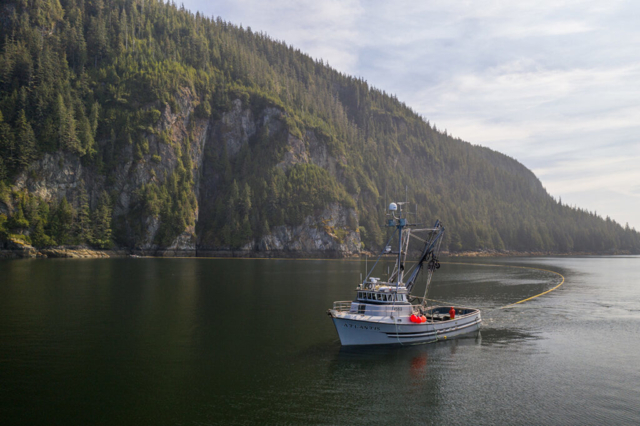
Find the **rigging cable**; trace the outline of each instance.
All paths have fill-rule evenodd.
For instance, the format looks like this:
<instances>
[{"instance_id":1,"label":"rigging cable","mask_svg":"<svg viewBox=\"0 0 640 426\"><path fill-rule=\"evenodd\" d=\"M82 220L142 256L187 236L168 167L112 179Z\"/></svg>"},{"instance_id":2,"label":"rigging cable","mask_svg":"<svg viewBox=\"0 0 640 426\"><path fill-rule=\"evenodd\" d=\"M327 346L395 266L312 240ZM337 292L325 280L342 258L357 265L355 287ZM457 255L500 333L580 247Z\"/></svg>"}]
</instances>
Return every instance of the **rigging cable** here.
<instances>
[{"instance_id":1,"label":"rigging cable","mask_svg":"<svg viewBox=\"0 0 640 426\"><path fill-rule=\"evenodd\" d=\"M561 279L560 283L550 289L530 297L500 307L488 309L481 309L486 312L489 311L506 309L531 300L551 292L563 285L565 281L565 277L558 272L546 269L539 268L510 265L491 264L481 263L459 262L441 262L445 264L466 265L480 266L503 267L534 270L548 272L559 276ZM427 299L429 300L450 305L451 303L433 299Z\"/></svg>"}]
</instances>

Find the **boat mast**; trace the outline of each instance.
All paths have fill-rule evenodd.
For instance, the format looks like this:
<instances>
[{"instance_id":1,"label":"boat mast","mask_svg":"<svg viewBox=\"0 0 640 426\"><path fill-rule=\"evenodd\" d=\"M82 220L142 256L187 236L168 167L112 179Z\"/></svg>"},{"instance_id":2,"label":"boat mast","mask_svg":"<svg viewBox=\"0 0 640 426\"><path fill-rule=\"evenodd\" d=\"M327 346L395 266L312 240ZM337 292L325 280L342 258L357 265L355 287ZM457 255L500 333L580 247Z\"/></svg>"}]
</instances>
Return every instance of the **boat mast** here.
<instances>
[{"instance_id":1,"label":"boat mast","mask_svg":"<svg viewBox=\"0 0 640 426\"><path fill-rule=\"evenodd\" d=\"M396 289L397 290L398 285L402 282L404 275L404 264L402 261L403 234L403 229L406 225L406 213L404 221L402 218L402 207L404 204L408 204L408 186L405 186L405 202L400 203L400 220L398 228L399 230L399 238L398 261L398 279Z\"/></svg>"},{"instance_id":2,"label":"boat mast","mask_svg":"<svg viewBox=\"0 0 640 426\"><path fill-rule=\"evenodd\" d=\"M387 226L396 228L398 232L398 247L396 264L395 264L394 269L389 279L391 283L395 278L396 286L396 293L399 286L403 283L404 275L404 263L402 258L403 254L403 246L405 243L404 228L408 225L406 221L406 217L402 217L402 206L407 202L399 202L397 203L391 203L388 208L390 213L393 217L393 219L389 219ZM398 212L399 216L396 216L396 212Z\"/></svg>"},{"instance_id":3,"label":"boat mast","mask_svg":"<svg viewBox=\"0 0 640 426\"><path fill-rule=\"evenodd\" d=\"M398 242L398 253L397 266L398 270L397 277L396 288L402 282L404 271L404 266L402 263L402 257L403 235L403 229L405 225L402 222L401 218L397 226L399 235ZM402 207L400 207L400 215L402 215Z\"/></svg>"}]
</instances>

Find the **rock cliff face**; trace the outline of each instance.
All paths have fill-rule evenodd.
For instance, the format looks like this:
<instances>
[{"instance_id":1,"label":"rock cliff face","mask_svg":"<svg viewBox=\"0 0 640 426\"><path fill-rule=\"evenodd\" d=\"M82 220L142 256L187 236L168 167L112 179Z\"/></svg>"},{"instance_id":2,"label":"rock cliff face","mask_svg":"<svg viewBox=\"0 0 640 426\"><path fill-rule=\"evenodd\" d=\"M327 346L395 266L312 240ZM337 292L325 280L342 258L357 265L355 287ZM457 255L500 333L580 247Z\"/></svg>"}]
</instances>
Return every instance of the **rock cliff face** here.
<instances>
[{"instance_id":1,"label":"rock cliff face","mask_svg":"<svg viewBox=\"0 0 640 426\"><path fill-rule=\"evenodd\" d=\"M47 201L57 200L65 196L69 197L73 195L81 183L81 179L83 174L83 168L79 159L75 156L65 155L62 153L56 153L52 154L46 153L42 159L36 163L26 172L19 176L15 183L14 188L18 190L22 189L26 189L33 194Z\"/></svg>"},{"instance_id":2,"label":"rock cliff face","mask_svg":"<svg viewBox=\"0 0 640 426\"><path fill-rule=\"evenodd\" d=\"M258 255L272 257L284 256L309 257L342 257L359 253L361 244L359 233L351 230L348 225L350 220L357 220L357 215L354 209L347 209L336 203L332 203L319 215L306 217L302 225L292 227L284 226L274 227L270 233L250 242L239 249L233 250L227 247L203 247L198 250L199 255L206 256L245 256Z\"/></svg>"},{"instance_id":3,"label":"rock cliff face","mask_svg":"<svg viewBox=\"0 0 640 426\"><path fill-rule=\"evenodd\" d=\"M322 211L306 217L300 226L279 226L272 228L270 232L234 250L229 247L211 245L207 239L199 238L198 251L199 255L229 255L240 256L258 253L270 256L343 256L359 253L361 244L357 226L358 220L356 210L332 202ZM211 123L209 135L205 144L205 159L225 155L232 161L249 142L252 137L261 132L274 135L285 131L286 145L280 161L276 166L285 172L298 163L313 163L335 174L335 160L328 155L326 147L322 146L313 132L309 131L305 132L305 140L300 139L287 132L285 124L286 113L278 108L268 107L256 112L243 105L240 100L234 100L232 110L223 115L221 119ZM205 160L201 165L201 175L199 179L199 204L202 216L213 215L213 201L223 188L219 187L221 170L217 169L215 162Z\"/></svg>"},{"instance_id":4,"label":"rock cliff face","mask_svg":"<svg viewBox=\"0 0 640 426\"><path fill-rule=\"evenodd\" d=\"M175 97L174 111L168 104L164 105L157 123L146 135L142 158L136 158L136 144L123 147L125 160L117 164L113 175L102 176L94 166L83 164L77 156L65 152L46 154L18 177L13 184L13 191L25 190L47 201L57 202L64 197L77 208L81 191L86 190L91 208L95 208L101 193L107 192L113 201L113 223L121 224L130 243L120 246L137 253L170 256L193 256L198 254L237 255L249 255L258 252L262 255L313 256L342 256L358 253L361 247L356 210L332 202L322 211L305 218L300 226L276 226L262 236L239 248L211 245L195 233L215 234L216 230L203 228L202 220L213 213L212 206L220 192L220 176L222 172L211 158L224 154L233 160L258 132L265 131L271 134L286 133L286 146L276 166L285 172L298 163L313 163L336 176L336 159L329 155L326 148L312 131L305 131L303 138L295 137L286 130L286 112L276 107L265 107L256 111L238 99L231 102L231 108L219 117L199 118L194 112L197 106L197 97L187 88L183 88ZM162 185L178 166L180 156L185 152L189 155L193 180L192 191L197 203L193 216L182 232L169 243L160 244L157 237L162 222L158 215L148 214L139 218L141 230L134 239L130 217L140 190L150 184ZM9 213L13 206L0 203L0 207Z\"/></svg>"},{"instance_id":5,"label":"rock cliff face","mask_svg":"<svg viewBox=\"0 0 640 426\"><path fill-rule=\"evenodd\" d=\"M281 226L274 229L271 234L263 237L258 241L244 247L245 250L256 250L264 252L277 252L281 253L292 252L299 252L311 255L315 255L319 253L324 253L337 256L360 252L360 239L358 233L348 231L349 216L356 217L356 212L352 209L346 209L336 203L332 203L317 217L307 217L302 226L292 227Z\"/></svg>"}]
</instances>

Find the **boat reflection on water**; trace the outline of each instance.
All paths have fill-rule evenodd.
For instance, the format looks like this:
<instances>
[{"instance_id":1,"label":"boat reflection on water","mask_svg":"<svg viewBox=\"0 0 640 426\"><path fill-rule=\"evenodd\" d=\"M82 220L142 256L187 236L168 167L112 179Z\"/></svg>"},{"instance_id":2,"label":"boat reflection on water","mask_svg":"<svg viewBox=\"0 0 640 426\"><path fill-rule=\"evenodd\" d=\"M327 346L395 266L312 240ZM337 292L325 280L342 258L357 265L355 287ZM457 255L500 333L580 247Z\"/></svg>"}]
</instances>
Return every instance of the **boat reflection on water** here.
<instances>
[{"instance_id":1,"label":"boat reflection on water","mask_svg":"<svg viewBox=\"0 0 640 426\"><path fill-rule=\"evenodd\" d=\"M368 346L341 346L335 353L330 370L335 377L340 376L340 380L348 380L349 375L359 375L362 370L377 376L387 376L392 371L407 378L419 380L426 379L429 374L429 366L431 362L445 363L450 361L451 357L455 357L459 348L477 346L482 344L481 330L477 332L440 342L436 345L414 345L405 347L388 345Z\"/></svg>"},{"instance_id":2,"label":"boat reflection on water","mask_svg":"<svg viewBox=\"0 0 640 426\"><path fill-rule=\"evenodd\" d=\"M414 356L411 361L410 367L410 371L412 376L422 376L426 373L427 361L427 352Z\"/></svg>"}]
</instances>

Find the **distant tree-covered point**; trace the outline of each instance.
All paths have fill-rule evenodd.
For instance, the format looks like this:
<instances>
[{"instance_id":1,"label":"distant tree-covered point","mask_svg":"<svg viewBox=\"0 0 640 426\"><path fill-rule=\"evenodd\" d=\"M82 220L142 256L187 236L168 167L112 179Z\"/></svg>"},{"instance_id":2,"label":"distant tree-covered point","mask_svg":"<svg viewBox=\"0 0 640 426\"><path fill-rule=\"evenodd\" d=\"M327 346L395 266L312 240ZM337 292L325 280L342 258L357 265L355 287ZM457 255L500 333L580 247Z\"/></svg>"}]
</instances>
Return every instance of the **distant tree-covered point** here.
<instances>
[{"instance_id":1,"label":"distant tree-covered point","mask_svg":"<svg viewBox=\"0 0 640 426\"><path fill-rule=\"evenodd\" d=\"M416 222L430 224L440 218L447 228L445 248L453 252L484 249L547 252L640 253L640 233L588 211L566 205L550 196L535 175L514 159L489 149L469 144L442 131L391 94L369 86L365 79L348 76L265 34L157 0L20 0L1 2L0 11L0 240L21 240L39 247L82 244L99 248L143 246L168 247L187 237L206 247L241 248L271 233L278 227L295 228L333 204L354 212L343 229L330 231L339 240L344 232L357 232L364 249L378 249L386 240L386 203L406 197L418 205ZM71 163L81 176L70 186L53 185L45 191L29 190L24 181L52 182L39 175L47 161L67 176ZM254 118L245 141L232 152L221 136L233 114Z\"/></svg>"}]
</instances>

